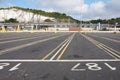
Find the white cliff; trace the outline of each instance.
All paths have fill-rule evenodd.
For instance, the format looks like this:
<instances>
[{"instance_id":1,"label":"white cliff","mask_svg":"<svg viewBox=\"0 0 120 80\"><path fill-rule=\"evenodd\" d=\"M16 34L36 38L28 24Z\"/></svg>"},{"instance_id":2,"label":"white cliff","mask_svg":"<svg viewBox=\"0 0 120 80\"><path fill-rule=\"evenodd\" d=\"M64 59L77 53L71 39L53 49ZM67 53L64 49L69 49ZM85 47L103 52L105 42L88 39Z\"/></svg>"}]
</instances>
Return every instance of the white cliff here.
<instances>
[{"instance_id":1,"label":"white cliff","mask_svg":"<svg viewBox=\"0 0 120 80\"><path fill-rule=\"evenodd\" d=\"M9 9L1 9L0 12L0 22L4 21L5 20L9 20L7 19L14 18L18 20L16 21L23 22L27 22L25 23L32 22L36 23L39 22L44 22L45 19L48 19L53 20L54 18L42 16L43 15L38 15L34 14L31 12L25 12L25 11L13 8Z\"/></svg>"}]
</instances>

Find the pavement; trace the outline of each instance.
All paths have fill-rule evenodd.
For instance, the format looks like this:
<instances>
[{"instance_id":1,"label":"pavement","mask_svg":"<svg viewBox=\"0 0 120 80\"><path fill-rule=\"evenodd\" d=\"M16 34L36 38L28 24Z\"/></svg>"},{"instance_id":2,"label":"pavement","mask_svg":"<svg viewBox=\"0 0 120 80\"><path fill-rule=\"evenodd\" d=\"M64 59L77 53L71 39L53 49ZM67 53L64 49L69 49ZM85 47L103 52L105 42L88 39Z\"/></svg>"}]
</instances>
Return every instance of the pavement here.
<instances>
[{"instance_id":1,"label":"pavement","mask_svg":"<svg viewBox=\"0 0 120 80\"><path fill-rule=\"evenodd\" d=\"M120 72L120 33L113 34L113 33L99 33L93 32L95 33L81 32L56 32L58 33L50 32L36 32L32 33L28 32L24 32L20 33L13 32L11 33L0 33L0 80L119 80Z\"/></svg>"}]
</instances>

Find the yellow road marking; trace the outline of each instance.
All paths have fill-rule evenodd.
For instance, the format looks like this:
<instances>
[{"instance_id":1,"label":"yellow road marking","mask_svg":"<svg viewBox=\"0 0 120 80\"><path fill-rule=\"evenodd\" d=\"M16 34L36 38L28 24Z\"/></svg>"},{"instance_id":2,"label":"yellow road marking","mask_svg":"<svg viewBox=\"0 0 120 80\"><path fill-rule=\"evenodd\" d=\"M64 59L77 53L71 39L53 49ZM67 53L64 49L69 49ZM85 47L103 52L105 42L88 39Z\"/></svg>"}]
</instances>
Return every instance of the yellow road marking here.
<instances>
[{"instance_id":1,"label":"yellow road marking","mask_svg":"<svg viewBox=\"0 0 120 80\"><path fill-rule=\"evenodd\" d=\"M73 34L71 39L70 39L68 43L65 47L57 58L57 60L61 60L60 59L63 55L71 42L75 34Z\"/></svg>"},{"instance_id":2,"label":"yellow road marking","mask_svg":"<svg viewBox=\"0 0 120 80\"><path fill-rule=\"evenodd\" d=\"M5 54L7 53L5 52L9 52L17 50L30 46L40 43L50 40L63 36L62 34L61 36L53 37L45 39L40 40L33 42L28 43L23 45L21 45L14 47L3 50L0 50L0 55Z\"/></svg>"},{"instance_id":3,"label":"yellow road marking","mask_svg":"<svg viewBox=\"0 0 120 80\"><path fill-rule=\"evenodd\" d=\"M118 43L120 43L120 41L118 40L113 39L105 37L98 37L100 38L101 38L111 41ZM92 36L97 37L99 36L94 35L90 35Z\"/></svg>"},{"instance_id":4,"label":"yellow road marking","mask_svg":"<svg viewBox=\"0 0 120 80\"><path fill-rule=\"evenodd\" d=\"M102 37L101 38L111 41L115 42L120 43L120 41L114 39Z\"/></svg>"},{"instance_id":5,"label":"yellow road marking","mask_svg":"<svg viewBox=\"0 0 120 80\"><path fill-rule=\"evenodd\" d=\"M58 54L63 50L61 49L65 49L64 48L67 44L69 41L69 40L68 38L67 42L64 43L56 52L50 59L51 60L55 59Z\"/></svg>"},{"instance_id":6,"label":"yellow road marking","mask_svg":"<svg viewBox=\"0 0 120 80\"><path fill-rule=\"evenodd\" d=\"M112 54L110 54L109 52L116 54L114 52L116 52L117 53L120 54L120 52L117 51L89 37L86 36L85 35L81 34L84 37L88 40L93 43L94 45L103 50L104 52L106 52L108 55L110 55L111 57L115 59L119 59ZM106 49L106 46L108 49ZM109 49L109 51L108 50ZM113 52L113 51L115 51ZM98 44L99 44L99 45Z\"/></svg>"},{"instance_id":7,"label":"yellow road marking","mask_svg":"<svg viewBox=\"0 0 120 80\"><path fill-rule=\"evenodd\" d=\"M63 45L67 45L67 44L70 40L71 36L69 37L64 41L60 44L54 49L44 57L41 59L44 60L46 59L51 55L58 49L59 49L59 47ZM75 33L74 32L74 34L75 34ZM72 34L72 36L73 36L73 35ZM54 55L53 54L53 56L54 56Z\"/></svg>"},{"instance_id":8,"label":"yellow road marking","mask_svg":"<svg viewBox=\"0 0 120 80\"><path fill-rule=\"evenodd\" d=\"M108 54L107 54L110 55L112 58L117 59L116 57L111 54L103 48L104 46L101 45L101 46L98 45L97 41L94 42L94 40L88 39L90 42L92 42L93 44ZM96 43L95 42L96 42ZM102 47L101 46L102 46Z\"/></svg>"},{"instance_id":9,"label":"yellow road marking","mask_svg":"<svg viewBox=\"0 0 120 80\"><path fill-rule=\"evenodd\" d=\"M120 54L120 52L117 51L103 44L102 45L106 47L112 51L117 52L115 53Z\"/></svg>"},{"instance_id":10,"label":"yellow road marking","mask_svg":"<svg viewBox=\"0 0 120 80\"><path fill-rule=\"evenodd\" d=\"M58 61L62 56L66 50L70 43L70 40L69 42L65 47L57 58Z\"/></svg>"},{"instance_id":11,"label":"yellow road marking","mask_svg":"<svg viewBox=\"0 0 120 80\"><path fill-rule=\"evenodd\" d=\"M67 39L65 40L54 49L44 57L41 59L43 60L47 59L50 55L54 53L57 49L67 41Z\"/></svg>"},{"instance_id":12,"label":"yellow road marking","mask_svg":"<svg viewBox=\"0 0 120 80\"><path fill-rule=\"evenodd\" d=\"M117 59L116 57L111 54L103 48L101 48L104 46L100 45L103 46L101 47L97 45L96 46L105 52L112 57L112 58Z\"/></svg>"},{"instance_id":13,"label":"yellow road marking","mask_svg":"<svg viewBox=\"0 0 120 80\"><path fill-rule=\"evenodd\" d=\"M7 41L0 42L0 44L4 44L7 43L20 41L33 39L41 38L41 37L36 36L38 37L32 37L19 39ZM52 36L54 35L52 34L50 35L43 36L42 38ZM11 38L5 38L8 39L13 39ZM20 37L15 37L18 38L22 38ZM1 40L2 40L2 39L1 38ZM3 38L3 40L4 40L4 39Z\"/></svg>"}]
</instances>

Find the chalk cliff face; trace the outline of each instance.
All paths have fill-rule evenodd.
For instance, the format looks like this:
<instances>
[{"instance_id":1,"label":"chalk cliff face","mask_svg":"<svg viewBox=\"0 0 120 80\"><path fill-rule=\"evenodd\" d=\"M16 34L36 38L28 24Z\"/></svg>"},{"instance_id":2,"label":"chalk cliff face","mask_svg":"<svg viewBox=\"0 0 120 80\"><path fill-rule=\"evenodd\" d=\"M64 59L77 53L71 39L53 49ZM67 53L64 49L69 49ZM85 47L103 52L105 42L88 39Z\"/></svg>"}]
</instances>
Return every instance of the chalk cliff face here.
<instances>
[{"instance_id":1,"label":"chalk cliff face","mask_svg":"<svg viewBox=\"0 0 120 80\"><path fill-rule=\"evenodd\" d=\"M27 22L25 23L32 22L36 23L39 22L44 22L44 20L48 19L52 20L55 19L51 17L47 17L40 15L35 14L31 12L28 12L14 8L9 8L11 9L1 9L0 12L0 22L6 20L7 18L7 20L11 18L17 19L17 21L22 22Z\"/></svg>"}]
</instances>

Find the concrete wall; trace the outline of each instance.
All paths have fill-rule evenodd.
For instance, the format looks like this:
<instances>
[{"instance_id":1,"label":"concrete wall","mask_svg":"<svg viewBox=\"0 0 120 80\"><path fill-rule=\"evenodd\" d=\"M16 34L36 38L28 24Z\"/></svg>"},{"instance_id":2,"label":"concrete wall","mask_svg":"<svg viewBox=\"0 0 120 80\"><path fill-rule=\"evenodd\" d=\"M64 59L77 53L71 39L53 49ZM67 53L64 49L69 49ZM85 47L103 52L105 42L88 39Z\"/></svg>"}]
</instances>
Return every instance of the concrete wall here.
<instances>
[{"instance_id":1,"label":"concrete wall","mask_svg":"<svg viewBox=\"0 0 120 80\"><path fill-rule=\"evenodd\" d=\"M69 28L48 28L49 31L56 31L54 30L61 31L69 31Z\"/></svg>"},{"instance_id":2,"label":"concrete wall","mask_svg":"<svg viewBox=\"0 0 120 80\"><path fill-rule=\"evenodd\" d=\"M93 28L83 28L80 30L85 31L91 31L95 29Z\"/></svg>"}]
</instances>

